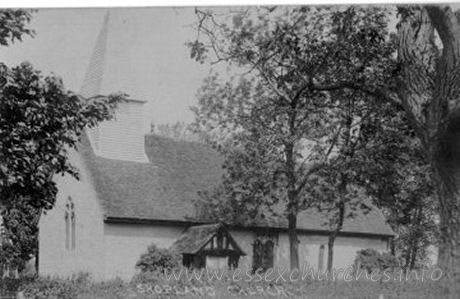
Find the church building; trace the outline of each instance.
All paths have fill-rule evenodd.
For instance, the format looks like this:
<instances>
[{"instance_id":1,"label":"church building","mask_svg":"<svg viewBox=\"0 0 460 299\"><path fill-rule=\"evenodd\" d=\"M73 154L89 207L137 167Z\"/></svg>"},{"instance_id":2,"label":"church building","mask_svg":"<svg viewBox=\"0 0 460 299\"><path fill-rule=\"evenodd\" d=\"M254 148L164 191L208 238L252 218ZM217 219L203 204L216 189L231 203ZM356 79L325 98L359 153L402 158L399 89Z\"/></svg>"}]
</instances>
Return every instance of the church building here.
<instances>
[{"instance_id":1,"label":"church building","mask_svg":"<svg viewBox=\"0 0 460 299\"><path fill-rule=\"evenodd\" d=\"M119 105L114 119L102 123L96 128L86 131L76 151L71 151L70 162L80 171L80 181L68 176L56 177L58 192L56 206L41 217L39 225L39 274L64 277L81 272L90 273L97 281L118 277L129 280L136 272L135 264L151 243L160 248L170 248L179 252L182 256L184 265L198 267L236 267L289 268L289 245L286 216L250 226L240 226L229 223L206 223L195 217L194 202L202 191L210 190L219 183L223 173L221 156L207 145L195 142L181 141L144 133L143 114L145 110L145 99L128 99ZM379 210L374 209L366 214L360 213L352 219L347 219L335 242L334 268L346 268L352 265L358 249L373 248L381 251L388 250L389 242L394 234ZM315 269L326 268L328 229L325 225L325 215L319 214L314 210L300 212L298 219L299 256L301 262ZM106 16L80 94L87 99L102 93L101 86L104 80L109 21Z\"/></svg>"}]
</instances>

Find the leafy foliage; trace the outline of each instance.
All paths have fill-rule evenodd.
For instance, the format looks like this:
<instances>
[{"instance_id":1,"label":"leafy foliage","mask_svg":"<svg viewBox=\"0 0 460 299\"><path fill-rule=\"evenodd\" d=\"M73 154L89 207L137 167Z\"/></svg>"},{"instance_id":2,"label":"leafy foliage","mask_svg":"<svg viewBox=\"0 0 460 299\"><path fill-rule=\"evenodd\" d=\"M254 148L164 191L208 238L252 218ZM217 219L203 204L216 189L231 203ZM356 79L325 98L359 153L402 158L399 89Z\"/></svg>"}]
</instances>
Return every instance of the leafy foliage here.
<instances>
[{"instance_id":1,"label":"leafy foliage","mask_svg":"<svg viewBox=\"0 0 460 299\"><path fill-rule=\"evenodd\" d=\"M394 256L387 252L380 253L374 249L369 248L367 249L363 249L357 252L357 255L355 259L355 265L359 265L360 269L364 269L370 273L374 270L378 270L383 271L388 268L394 268L400 266L398 259Z\"/></svg>"},{"instance_id":2,"label":"leafy foliage","mask_svg":"<svg viewBox=\"0 0 460 299\"><path fill-rule=\"evenodd\" d=\"M29 28L26 27L29 22L31 21L33 10L15 9L0 9L0 45L6 46L17 41L22 41L22 37L25 35L33 36L35 32Z\"/></svg>"},{"instance_id":3,"label":"leafy foliage","mask_svg":"<svg viewBox=\"0 0 460 299\"><path fill-rule=\"evenodd\" d=\"M40 215L40 211L30 206L24 205L26 206L14 206L4 210L1 214L3 221L4 230L2 237L2 242L0 246L0 265L7 265L12 269L16 269L21 272L24 268L26 262L30 260L33 256L37 256L38 244L38 222Z\"/></svg>"},{"instance_id":4,"label":"leafy foliage","mask_svg":"<svg viewBox=\"0 0 460 299\"><path fill-rule=\"evenodd\" d=\"M378 111L380 115L376 118L372 115L363 128L366 138L373 141L371 146L360 159L367 162L362 165L367 170L359 170L360 176L359 183L373 199L377 206L382 209L390 225L397 235L393 243L393 253L402 258L406 267L413 267L416 262L426 262L428 245L436 243L438 231L436 223L437 207L435 196L435 187L433 183L433 174L427 160L427 154L424 150L401 106L388 104Z\"/></svg>"},{"instance_id":5,"label":"leafy foliage","mask_svg":"<svg viewBox=\"0 0 460 299\"><path fill-rule=\"evenodd\" d=\"M41 211L52 208L58 191L52 176L69 174L78 179L78 170L71 165L68 159L69 150L75 149L84 128L94 126L100 121L110 118L117 103L122 99L123 95L113 95L91 99L84 99L73 93L66 91L60 79L55 77L45 77L27 62L11 69L0 63L0 154L0 204L6 230L5 240L1 247L2 261L11 266L22 268L24 264L37 250L37 225Z\"/></svg>"},{"instance_id":6,"label":"leafy foliage","mask_svg":"<svg viewBox=\"0 0 460 299\"><path fill-rule=\"evenodd\" d=\"M241 134L232 138L233 145L222 146L220 150L226 158L223 165L225 171L222 182L216 189L209 191L208 190L200 192L200 199L196 204L199 219L210 221L222 221L228 223L246 225L261 223L273 216L279 216L283 211L279 204L284 201L283 194L285 190L280 181L276 180L277 172L282 166L282 162L274 153L277 149L260 139L256 139L250 135ZM234 145L239 142L239 146Z\"/></svg>"},{"instance_id":7,"label":"leafy foliage","mask_svg":"<svg viewBox=\"0 0 460 299\"><path fill-rule=\"evenodd\" d=\"M198 31L206 37L189 44L192 57L200 61L213 59L230 63L235 68L248 70L245 77L239 80L232 78L221 84L217 75L209 76L198 93L199 103L194 109L197 127L207 132L219 132L224 138L213 143L226 157L225 167L227 171L222 185L213 193L202 193L203 200L197 204L203 215L218 220L242 222L257 221L270 215L283 213L280 202L294 203L294 210L313 206L329 213L330 247L346 218L354 217L359 212L366 213L375 205L384 211L392 228L400 234L395 243L396 253L405 257L407 266L425 258L427 245L434 242L435 232L432 179L426 156L401 102L389 100L387 94L398 90L401 67L395 59L397 37L388 33L387 24L390 10L376 7L269 8L249 9L238 12L232 11L227 19L222 20L210 10L198 10ZM295 166L291 176L291 186L296 184L298 195L288 199L289 185L286 150L292 145ZM297 115L290 124L288 116L293 114ZM320 167L309 173L315 165Z\"/></svg>"},{"instance_id":8,"label":"leafy foliage","mask_svg":"<svg viewBox=\"0 0 460 299\"><path fill-rule=\"evenodd\" d=\"M187 141L207 143L212 140L212 136L204 132L195 130L193 125L182 122L178 122L170 124L159 124L155 125L152 121L150 128L150 133L178 140Z\"/></svg>"},{"instance_id":9,"label":"leafy foliage","mask_svg":"<svg viewBox=\"0 0 460 299\"><path fill-rule=\"evenodd\" d=\"M27 284L23 291L27 298L42 299L54 298L58 299L76 299L79 293L79 290L74 283L70 279L44 278L39 278L31 283Z\"/></svg>"},{"instance_id":10,"label":"leafy foliage","mask_svg":"<svg viewBox=\"0 0 460 299\"><path fill-rule=\"evenodd\" d=\"M26 298L37 299L53 298L58 299L64 298L69 299L82 299L86 298L115 299L132 298L128 288L128 284L122 280L118 278L103 282L95 281L86 273L80 273L65 279L61 278L41 277L37 277L30 279L22 279L20 282L21 284L19 288Z\"/></svg>"},{"instance_id":11,"label":"leafy foliage","mask_svg":"<svg viewBox=\"0 0 460 299\"><path fill-rule=\"evenodd\" d=\"M22 284L20 289L24 291L26 298L45 298L118 299L131 298L136 299L161 298L165 297L170 298L193 298L214 297L223 298L248 297L260 299L272 296L278 292L283 297L307 297L320 298L367 297L376 298L380 296L397 298L404 297L412 297L437 298L444 293L439 282L430 280L428 273L423 283L414 279L407 281L390 281L383 283L376 283L369 280L362 280L349 282L341 281L313 281L309 280L289 281L281 283L268 282L263 280L255 287L253 282L248 282L244 279L235 282L230 275L220 280L214 280L211 284L204 279L200 281L184 279L166 281L163 273L158 272L140 273L129 283L117 279L106 282L97 282L76 277L66 280L54 278L39 278L35 281L27 281ZM63 293L62 297L55 296Z\"/></svg>"},{"instance_id":12,"label":"leafy foliage","mask_svg":"<svg viewBox=\"0 0 460 299\"><path fill-rule=\"evenodd\" d=\"M266 211L274 210L284 214L289 220L291 249L296 246L295 227L298 210L314 205L331 210L339 210L331 220L332 232L340 231L345 216L344 209L356 196L355 187L361 170L371 163L358 163L365 153L369 140L364 138L361 130L371 113L376 119L382 104L378 94L372 92L379 88L392 88L396 85L392 74L396 66L394 58L395 45L387 30L388 10L380 7L287 7L273 9L263 7L230 13L228 19L221 19L210 10L198 10L198 30L203 38L189 44L192 58L201 61L215 58L214 62L226 62L236 69L246 70L246 75L239 79L231 78L222 84L215 75L209 77L198 94L199 104L194 109L197 127L207 132L217 131L224 137L214 144L226 157L227 174L222 187L213 195L207 195L204 201L216 202L212 197L220 199L223 204L228 203L229 209L221 208L219 215L224 218L232 208L239 219L245 210L250 219L265 215ZM282 209L275 207L279 202ZM295 248L290 255L295 255Z\"/></svg>"},{"instance_id":13,"label":"leafy foliage","mask_svg":"<svg viewBox=\"0 0 460 299\"><path fill-rule=\"evenodd\" d=\"M4 80L0 86L1 97L0 110L0 137L2 141L0 145L0 192L3 205L7 207L16 203L26 204L38 209L48 209L53 206L57 190L51 176L66 173L78 178L78 171L68 162L68 155L69 149L75 149L83 129L88 126L92 127L100 121L110 118L117 102L121 99L122 95L114 95L86 100L70 92L65 91L61 80L55 77L44 77L28 63L23 63L19 66L10 69L5 65L0 65L0 77Z\"/></svg>"},{"instance_id":14,"label":"leafy foliage","mask_svg":"<svg viewBox=\"0 0 460 299\"><path fill-rule=\"evenodd\" d=\"M167 249L158 248L154 243L148 247L147 252L141 255L135 266L143 272L148 272L157 271L170 270L179 266L180 258L177 254Z\"/></svg>"},{"instance_id":15,"label":"leafy foliage","mask_svg":"<svg viewBox=\"0 0 460 299\"><path fill-rule=\"evenodd\" d=\"M84 128L94 126L99 122L110 118L116 105L124 96L120 94L86 99L65 90L62 82L59 78L52 76L45 77L29 63L25 62L16 67L10 68L0 62L0 211L4 221L5 234L0 249L0 262L15 268L22 269L25 262L37 251L37 225L41 212L53 207L57 191L53 176L69 174L78 179L78 170L71 165L68 159L69 150L75 149ZM26 26L31 20L33 11L18 9L0 9L0 45L6 46L17 41L21 41L24 35L34 36L34 31Z\"/></svg>"},{"instance_id":16,"label":"leafy foliage","mask_svg":"<svg viewBox=\"0 0 460 299\"><path fill-rule=\"evenodd\" d=\"M18 279L10 277L4 276L6 277L1 276L3 277L0 277L0 297L10 295L6 293L16 292L20 286L21 285L21 281Z\"/></svg>"},{"instance_id":17,"label":"leafy foliage","mask_svg":"<svg viewBox=\"0 0 460 299\"><path fill-rule=\"evenodd\" d=\"M56 77L45 77L28 63L24 63L11 69L0 63L0 137L2 141L0 145L0 203L5 229L5 236L0 248L1 253L1 261L12 267L22 268L24 264L37 250L37 223L42 210L50 209L54 203L57 191L53 176L66 173L78 178L78 171L69 163L68 156L69 150L75 149L84 128L94 126L100 121L109 119L118 101L122 99L123 95L113 95L86 100L73 93L66 91L60 79ZM4 38L21 39L18 32L31 33L19 25L7 23L9 30L19 30ZM31 18L28 12L18 13L3 11L3 17ZM17 21L21 24L25 21L21 19Z\"/></svg>"},{"instance_id":18,"label":"leafy foliage","mask_svg":"<svg viewBox=\"0 0 460 299\"><path fill-rule=\"evenodd\" d=\"M460 69L457 62L460 58L459 43L460 38L456 33L460 31L460 25L457 21L459 10L455 11L448 5L426 5L424 6L412 6L399 10L401 18L397 28L399 36L398 58L400 62L402 78L400 87L398 91L398 99L403 104L405 112L427 157L434 180L435 193L437 197L439 216L439 262L445 274L443 278L445 287L450 293L449 297L454 298L459 291L459 282L460 256L459 252L460 234L460 220L459 194L460 186L458 182L460 153L458 149L459 117L458 101L460 93L458 76Z\"/></svg>"}]
</instances>

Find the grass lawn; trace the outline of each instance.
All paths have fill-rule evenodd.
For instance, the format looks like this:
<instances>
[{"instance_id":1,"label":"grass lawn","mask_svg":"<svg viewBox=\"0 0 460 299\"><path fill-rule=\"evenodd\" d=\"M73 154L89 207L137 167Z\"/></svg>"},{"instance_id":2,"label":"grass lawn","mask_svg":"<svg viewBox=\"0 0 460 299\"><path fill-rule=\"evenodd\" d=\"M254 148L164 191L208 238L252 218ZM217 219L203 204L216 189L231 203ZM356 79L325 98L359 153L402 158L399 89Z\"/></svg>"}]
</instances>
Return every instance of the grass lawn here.
<instances>
[{"instance_id":1,"label":"grass lawn","mask_svg":"<svg viewBox=\"0 0 460 299\"><path fill-rule=\"evenodd\" d=\"M128 283L120 279L103 282L95 282L86 275L80 275L70 279L35 278L22 282L19 288L27 298L45 299L92 299L99 298L103 299L130 298L135 299L158 298L303 298L380 298L441 298L443 293L440 283L429 279L423 281L414 279L407 281L399 281L373 282L369 280L363 280L348 282L342 280L332 281L324 281L310 280L291 282L270 283L265 281L255 282L235 281L227 277L217 281L189 281L183 280L177 281L173 280L167 281L159 274L138 276Z\"/></svg>"}]
</instances>

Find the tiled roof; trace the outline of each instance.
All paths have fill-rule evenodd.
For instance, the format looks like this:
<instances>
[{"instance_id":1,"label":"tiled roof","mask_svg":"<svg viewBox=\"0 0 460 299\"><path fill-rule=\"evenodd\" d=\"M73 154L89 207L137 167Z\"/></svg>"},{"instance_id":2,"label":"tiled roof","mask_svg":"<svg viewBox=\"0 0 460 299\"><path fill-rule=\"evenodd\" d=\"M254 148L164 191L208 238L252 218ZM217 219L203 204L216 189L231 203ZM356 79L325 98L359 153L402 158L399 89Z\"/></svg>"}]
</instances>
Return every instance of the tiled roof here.
<instances>
[{"instance_id":1,"label":"tiled roof","mask_svg":"<svg viewBox=\"0 0 460 299\"><path fill-rule=\"evenodd\" d=\"M197 197L197 191L207 189L217 183L222 174L220 166L222 162L221 158L212 150L198 143L188 142L180 142L167 138L154 135L145 135L145 141L146 153L150 163L143 163L108 159L97 156L92 152L88 139L84 137L80 148L83 153L92 173L92 178L97 192L105 209L106 217L181 221L186 220L186 216L193 210L193 202Z\"/></svg>"},{"instance_id":2,"label":"tiled roof","mask_svg":"<svg viewBox=\"0 0 460 299\"><path fill-rule=\"evenodd\" d=\"M343 227L341 231L348 233L359 233L379 235L388 235L386 236L394 235L394 233L386 222L386 221L381 211L377 207L372 207L372 209L366 213L358 209L352 213L353 215L345 219ZM328 230L328 211L319 211L315 208L311 208L299 212L297 220L297 228L314 231L324 231ZM284 228L288 227L287 217L273 216L268 216L266 222L265 226ZM369 202L366 202L368 206L372 206Z\"/></svg>"},{"instance_id":3,"label":"tiled roof","mask_svg":"<svg viewBox=\"0 0 460 299\"><path fill-rule=\"evenodd\" d=\"M92 150L87 136L83 136L79 149L91 171L91 176L105 213L105 219L129 221L162 221L189 222L194 213L194 200L198 198L198 192L209 189L218 184L223 174L222 164L224 160L215 151L206 145L195 142L179 141L155 135L150 134L145 136L145 145L146 153L150 163L142 163L109 159L96 156ZM356 218L345 220L343 232L372 234L377 235L394 235L379 209L374 209L366 214L360 213ZM300 214L298 218L298 229L327 231L325 224L326 217L315 210L308 210ZM266 226L283 229L287 228L286 217L276 217L265 223L258 225L262 227ZM195 223L201 223L198 218Z\"/></svg>"}]
</instances>

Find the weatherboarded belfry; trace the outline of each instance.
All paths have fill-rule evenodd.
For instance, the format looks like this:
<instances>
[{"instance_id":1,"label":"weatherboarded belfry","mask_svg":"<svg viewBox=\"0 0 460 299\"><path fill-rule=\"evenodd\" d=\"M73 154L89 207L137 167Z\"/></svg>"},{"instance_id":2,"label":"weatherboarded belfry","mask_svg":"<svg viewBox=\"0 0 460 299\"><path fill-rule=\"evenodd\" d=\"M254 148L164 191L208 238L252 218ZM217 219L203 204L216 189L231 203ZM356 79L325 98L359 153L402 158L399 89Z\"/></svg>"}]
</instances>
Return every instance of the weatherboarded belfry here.
<instances>
[{"instance_id":1,"label":"weatherboarded belfry","mask_svg":"<svg viewBox=\"0 0 460 299\"><path fill-rule=\"evenodd\" d=\"M143 115L145 101L127 99L119 104L115 116L112 120L104 122L92 129L88 130L88 135L93 149L97 155L107 158L138 162L148 162L145 152L144 143L144 130L143 125L144 113Z\"/></svg>"}]
</instances>

